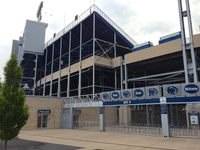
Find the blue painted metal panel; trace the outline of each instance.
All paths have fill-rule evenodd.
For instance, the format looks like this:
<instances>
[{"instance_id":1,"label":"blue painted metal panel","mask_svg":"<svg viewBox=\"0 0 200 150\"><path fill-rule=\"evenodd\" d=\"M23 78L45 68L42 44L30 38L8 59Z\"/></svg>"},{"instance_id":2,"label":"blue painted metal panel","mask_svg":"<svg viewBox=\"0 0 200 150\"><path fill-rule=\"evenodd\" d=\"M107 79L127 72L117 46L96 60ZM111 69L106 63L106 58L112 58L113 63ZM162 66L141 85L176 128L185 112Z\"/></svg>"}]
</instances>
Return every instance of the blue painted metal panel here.
<instances>
[{"instance_id":1,"label":"blue painted metal panel","mask_svg":"<svg viewBox=\"0 0 200 150\"><path fill-rule=\"evenodd\" d=\"M160 104L160 98L152 98L154 99L149 99L137 100L121 101L115 101L103 102L103 105L106 106L111 106L128 105L145 105ZM166 104L181 104L186 103L184 104L189 103L200 103L200 96L197 96L193 97L180 97L166 98Z\"/></svg>"},{"instance_id":2,"label":"blue painted metal panel","mask_svg":"<svg viewBox=\"0 0 200 150\"><path fill-rule=\"evenodd\" d=\"M160 39L159 42L159 44L161 44L171 41L181 38L181 33L178 34L164 39Z\"/></svg>"},{"instance_id":3,"label":"blue painted metal panel","mask_svg":"<svg viewBox=\"0 0 200 150\"><path fill-rule=\"evenodd\" d=\"M148 42L145 43L138 46L136 45L137 46L133 48L132 51L136 51L140 50L151 47L154 45L152 43L148 41Z\"/></svg>"}]
</instances>

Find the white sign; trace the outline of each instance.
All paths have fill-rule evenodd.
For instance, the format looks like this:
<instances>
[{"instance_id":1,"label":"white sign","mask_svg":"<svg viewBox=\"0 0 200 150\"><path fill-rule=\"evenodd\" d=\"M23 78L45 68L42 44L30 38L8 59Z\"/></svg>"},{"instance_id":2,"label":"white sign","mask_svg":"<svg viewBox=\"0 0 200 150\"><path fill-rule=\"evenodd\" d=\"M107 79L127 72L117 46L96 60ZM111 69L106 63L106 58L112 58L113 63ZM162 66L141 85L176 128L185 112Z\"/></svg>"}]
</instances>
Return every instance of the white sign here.
<instances>
[{"instance_id":1,"label":"white sign","mask_svg":"<svg viewBox=\"0 0 200 150\"><path fill-rule=\"evenodd\" d=\"M166 97L161 97L160 100L161 105L162 104L166 104Z\"/></svg>"},{"instance_id":2,"label":"white sign","mask_svg":"<svg viewBox=\"0 0 200 150\"><path fill-rule=\"evenodd\" d=\"M190 115L190 121L191 125L198 125L199 124L198 121L198 116L196 115Z\"/></svg>"}]
</instances>

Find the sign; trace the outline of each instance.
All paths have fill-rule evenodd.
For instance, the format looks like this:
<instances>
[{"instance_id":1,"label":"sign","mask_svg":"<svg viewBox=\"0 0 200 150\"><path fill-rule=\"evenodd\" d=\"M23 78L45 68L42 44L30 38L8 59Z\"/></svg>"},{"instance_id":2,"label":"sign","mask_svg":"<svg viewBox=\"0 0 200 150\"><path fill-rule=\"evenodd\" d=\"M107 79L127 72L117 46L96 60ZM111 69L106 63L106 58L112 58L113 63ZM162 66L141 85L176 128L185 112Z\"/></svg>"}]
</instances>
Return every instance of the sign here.
<instances>
[{"instance_id":1,"label":"sign","mask_svg":"<svg viewBox=\"0 0 200 150\"><path fill-rule=\"evenodd\" d=\"M161 91L160 86L154 86L150 87L146 87L146 97L149 98L160 98L161 96Z\"/></svg>"},{"instance_id":2,"label":"sign","mask_svg":"<svg viewBox=\"0 0 200 150\"><path fill-rule=\"evenodd\" d=\"M121 100L121 91L112 91L111 94L111 100L117 101L115 100Z\"/></svg>"},{"instance_id":3,"label":"sign","mask_svg":"<svg viewBox=\"0 0 200 150\"><path fill-rule=\"evenodd\" d=\"M181 93L182 95L181 88L181 84L173 84L171 85L164 85L163 88L163 96L168 97L173 97L182 96Z\"/></svg>"},{"instance_id":4,"label":"sign","mask_svg":"<svg viewBox=\"0 0 200 150\"><path fill-rule=\"evenodd\" d=\"M38 114L46 114L47 115L51 113L51 110L49 109L39 109L38 112Z\"/></svg>"},{"instance_id":5,"label":"sign","mask_svg":"<svg viewBox=\"0 0 200 150\"><path fill-rule=\"evenodd\" d=\"M200 93L200 84L198 83L192 83L188 84L182 84L182 88L183 96L197 96L198 95L199 97Z\"/></svg>"},{"instance_id":6,"label":"sign","mask_svg":"<svg viewBox=\"0 0 200 150\"><path fill-rule=\"evenodd\" d=\"M102 94L101 92L101 97L102 101L109 101L110 99L110 92L103 92Z\"/></svg>"},{"instance_id":7,"label":"sign","mask_svg":"<svg viewBox=\"0 0 200 150\"><path fill-rule=\"evenodd\" d=\"M190 94L195 94L199 91L199 87L197 85L193 84L189 84L184 87L184 91Z\"/></svg>"},{"instance_id":8,"label":"sign","mask_svg":"<svg viewBox=\"0 0 200 150\"><path fill-rule=\"evenodd\" d=\"M145 89L143 88L135 88L137 89L133 89L133 98L136 99L144 99L145 97Z\"/></svg>"},{"instance_id":9,"label":"sign","mask_svg":"<svg viewBox=\"0 0 200 150\"><path fill-rule=\"evenodd\" d=\"M124 90L121 92L122 100L131 100L133 98L132 95L132 90L130 89L128 90Z\"/></svg>"},{"instance_id":10,"label":"sign","mask_svg":"<svg viewBox=\"0 0 200 150\"><path fill-rule=\"evenodd\" d=\"M193 116L191 113L190 118L190 124L193 125L198 125L199 123L198 115L193 114Z\"/></svg>"},{"instance_id":11,"label":"sign","mask_svg":"<svg viewBox=\"0 0 200 150\"><path fill-rule=\"evenodd\" d=\"M166 102L166 97L161 97L160 100L161 105L162 104L166 104L167 100Z\"/></svg>"}]
</instances>

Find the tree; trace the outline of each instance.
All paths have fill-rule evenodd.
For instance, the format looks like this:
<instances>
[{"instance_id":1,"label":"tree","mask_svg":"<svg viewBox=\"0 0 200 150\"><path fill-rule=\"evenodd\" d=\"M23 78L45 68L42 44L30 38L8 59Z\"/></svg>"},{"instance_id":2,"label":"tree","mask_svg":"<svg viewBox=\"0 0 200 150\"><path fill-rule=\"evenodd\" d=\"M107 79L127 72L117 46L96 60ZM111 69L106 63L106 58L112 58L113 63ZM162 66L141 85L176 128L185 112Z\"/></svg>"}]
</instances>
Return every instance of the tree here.
<instances>
[{"instance_id":1,"label":"tree","mask_svg":"<svg viewBox=\"0 0 200 150\"><path fill-rule=\"evenodd\" d=\"M23 89L20 88L20 86L22 75L22 71L21 67L18 66L17 61L16 55L12 54L10 59L7 63L4 69L4 72L5 80L2 84L2 86L0 89L0 139L5 142L5 150L7 149L7 141L12 139L16 137L19 133L22 127L25 125L29 115L28 111L28 107L25 104L25 95Z\"/></svg>"}]
</instances>

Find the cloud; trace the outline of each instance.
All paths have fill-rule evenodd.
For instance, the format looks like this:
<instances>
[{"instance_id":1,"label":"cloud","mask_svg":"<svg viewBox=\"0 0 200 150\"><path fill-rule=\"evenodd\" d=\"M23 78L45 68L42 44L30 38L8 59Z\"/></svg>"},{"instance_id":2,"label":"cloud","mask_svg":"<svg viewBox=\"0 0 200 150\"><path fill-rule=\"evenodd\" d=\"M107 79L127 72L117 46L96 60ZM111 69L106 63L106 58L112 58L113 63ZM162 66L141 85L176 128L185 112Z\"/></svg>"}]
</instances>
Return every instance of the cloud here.
<instances>
[{"instance_id":1,"label":"cloud","mask_svg":"<svg viewBox=\"0 0 200 150\"><path fill-rule=\"evenodd\" d=\"M96 4L118 25L136 41L136 42L141 43L149 40L157 43L159 37L181 30L180 29L178 11L178 7L177 0L150 0L152 1L144 0L96 0ZM38 6L41 0L20 0L16 1L10 0L5 0L1 2L0 11L0 17L2 21L0 27L0 37L1 41L0 46L0 75L2 78L3 71L3 67L5 63L10 56L11 49L12 45L12 39L16 39L23 34L26 19L31 19L36 20L36 14ZM74 16L77 14L79 15L89 8L91 0L71 0L73 1L65 0L44 0L44 6L42 12L43 17L42 21L49 23L46 33L46 40L49 40L53 35L53 33L57 33L74 20ZM199 33L200 17L200 0L190 0L191 11L193 24L194 34Z\"/></svg>"}]
</instances>

